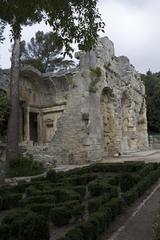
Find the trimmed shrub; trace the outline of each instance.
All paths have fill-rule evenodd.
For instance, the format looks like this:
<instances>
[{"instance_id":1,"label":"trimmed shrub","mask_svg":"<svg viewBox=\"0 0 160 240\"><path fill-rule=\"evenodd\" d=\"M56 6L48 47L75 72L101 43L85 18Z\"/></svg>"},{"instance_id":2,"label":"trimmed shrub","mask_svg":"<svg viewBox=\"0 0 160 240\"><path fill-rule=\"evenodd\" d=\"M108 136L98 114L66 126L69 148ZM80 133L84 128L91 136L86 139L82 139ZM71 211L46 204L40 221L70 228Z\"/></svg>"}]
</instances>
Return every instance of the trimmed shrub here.
<instances>
[{"instance_id":1,"label":"trimmed shrub","mask_svg":"<svg viewBox=\"0 0 160 240\"><path fill-rule=\"evenodd\" d=\"M58 203L70 200L80 200L80 195L74 191L69 189L62 189L60 188L58 189L59 188L52 190L52 194L56 197L56 202Z\"/></svg>"},{"instance_id":2,"label":"trimmed shrub","mask_svg":"<svg viewBox=\"0 0 160 240\"><path fill-rule=\"evenodd\" d=\"M112 220L114 220L118 215L122 213L124 204L124 201L122 199L114 198L112 199L108 202L104 204L104 208L111 209L112 216Z\"/></svg>"},{"instance_id":3,"label":"trimmed shrub","mask_svg":"<svg viewBox=\"0 0 160 240\"><path fill-rule=\"evenodd\" d=\"M85 237L84 239L83 234L81 230L79 229L81 228L76 227L72 229L68 231L68 232L65 237L66 238L58 239L61 240L85 240Z\"/></svg>"},{"instance_id":4,"label":"trimmed shrub","mask_svg":"<svg viewBox=\"0 0 160 240\"><path fill-rule=\"evenodd\" d=\"M51 209L55 207L55 204L47 203L34 203L26 205L26 208L29 209L29 210L34 212L40 215L42 215L47 218L48 218L49 214Z\"/></svg>"},{"instance_id":5,"label":"trimmed shrub","mask_svg":"<svg viewBox=\"0 0 160 240\"><path fill-rule=\"evenodd\" d=\"M50 195L37 195L33 196L30 197L26 198L25 198L20 201L20 205L23 206L25 206L29 204L36 203L47 203L55 205L56 198L54 197L56 196Z\"/></svg>"},{"instance_id":6,"label":"trimmed shrub","mask_svg":"<svg viewBox=\"0 0 160 240\"><path fill-rule=\"evenodd\" d=\"M21 238L18 240L33 240L37 239L44 240L49 240L49 228L48 224L43 216L37 215L33 213L29 213L22 221L21 225L20 234Z\"/></svg>"},{"instance_id":7,"label":"trimmed shrub","mask_svg":"<svg viewBox=\"0 0 160 240\"><path fill-rule=\"evenodd\" d=\"M144 168L139 171L139 173L138 173L141 178L145 177L146 176L152 171L154 170L154 164L150 163L148 163Z\"/></svg>"},{"instance_id":8,"label":"trimmed shrub","mask_svg":"<svg viewBox=\"0 0 160 240\"><path fill-rule=\"evenodd\" d=\"M103 197L97 197L97 198L89 200L88 203L88 209L89 213L95 212L101 208L102 207L104 202L105 202L105 198Z\"/></svg>"},{"instance_id":9,"label":"trimmed shrub","mask_svg":"<svg viewBox=\"0 0 160 240\"><path fill-rule=\"evenodd\" d=\"M111 217L112 215L111 210L106 208L105 210L104 208L102 212L102 210L94 213L89 217L88 221L89 221L93 224L96 229L97 233L97 237L98 237L103 233L104 233L107 228L108 230L109 225L111 221Z\"/></svg>"},{"instance_id":10,"label":"trimmed shrub","mask_svg":"<svg viewBox=\"0 0 160 240\"><path fill-rule=\"evenodd\" d=\"M127 192L122 194L122 197L127 205L130 205L138 199L138 191L137 193L136 188L133 189Z\"/></svg>"},{"instance_id":11,"label":"trimmed shrub","mask_svg":"<svg viewBox=\"0 0 160 240\"><path fill-rule=\"evenodd\" d=\"M25 157L21 157L21 158L10 161L9 164L6 175L10 177L30 176L36 175L40 174L44 172L44 167L42 163L37 161L34 161L32 157L33 156L27 156Z\"/></svg>"},{"instance_id":12,"label":"trimmed shrub","mask_svg":"<svg viewBox=\"0 0 160 240\"><path fill-rule=\"evenodd\" d=\"M66 207L58 207L51 209L50 214L50 219L54 224L55 226L59 226L57 227L63 226L68 224L72 216L71 215L71 211Z\"/></svg>"},{"instance_id":13,"label":"trimmed shrub","mask_svg":"<svg viewBox=\"0 0 160 240\"><path fill-rule=\"evenodd\" d=\"M102 163L95 164L91 166L90 165L91 171L96 172L123 172L121 171L126 172L135 172L141 169L145 166L145 163L143 162L135 162L135 161L133 162L129 161L131 162L119 163L106 163L100 164Z\"/></svg>"},{"instance_id":14,"label":"trimmed shrub","mask_svg":"<svg viewBox=\"0 0 160 240\"><path fill-rule=\"evenodd\" d=\"M84 199L86 194L86 186L83 186L79 185L81 186L76 186L72 187L72 190L76 192L80 195L81 199Z\"/></svg>"},{"instance_id":15,"label":"trimmed shrub","mask_svg":"<svg viewBox=\"0 0 160 240\"><path fill-rule=\"evenodd\" d=\"M120 188L122 192L126 192L127 191L133 187L135 183L135 179L133 178L131 174L127 173L124 173L120 176L119 181Z\"/></svg>"},{"instance_id":16,"label":"trimmed shrub","mask_svg":"<svg viewBox=\"0 0 160 240\"><path fill-rule=\"evenodd\" d=\"M49 240L49 227L44 217L33 213L20 212L16 212L12 214L10 214L7 218L6 216L0 227L0 237L2 232L3 239L4 240L14 239L19 240L33 240L38 239L45 240ZM8 239L4 237L8 236L9 236Z\"/></svg>"},{"instance_id":17,"label":"trimmed shrub","mask_svg":"<svg viewBox=\"0 0 160 240\"><path fill-rule=\"evenodd\" d=\"M108 200L112 198L113 197L114 197L118 196L118 192L116 187L108 184L107 180L105 179L98 179L92 182L88 185L88 189L91 194L92 197L96 196L105 195L106 198L108 198Z\"/></svg>"},{"instance_id":18,"label":"trimmed shrub","mask_svg":"<svg viewBox=\"0 0 160 240\"><path fill-rule=\"evenodd\" d=\"M9 226L5 224L1 225L0 226L0 239L3 240L9 240Z\"/></svg>"},{"instance_id":19,"label":"trimmed shrub","mask_svg":"<svg viewBox=\"0 0 160 240\"><path fill-rule=\"evenodd\" d=\"M56 183L58 179L58 175L55 170L49 170L47 173L46 179L51 182Z\"/></svg>"},{"instance_id":20,"label":"trimmed shrub","mask_svg":"<svg viewBox=\"0 0 160 240\"><path fill-rule=\"evenodd\" d=\"M18 193L14 193L16 194L7 194L0 197L0 209L3 210L11 209L17 207L18 207L19 203L19 200L22 199L22 194Z\"/></svg>"},{"instance_id":21,"label":"trimmed shrub","mask_svg":"<svg viewBox=\"0 0 160 240\"><path fill-rule=\"evenodd\" d=\"M80 204L75 202L76 201L71 201L63 204L66 204L62 206L58 206L52 209L51 208L50 214L50 218L53 223L57 226L61 226L65 225L69 223L72 218L74 221L83 216L85 209L85 207L84 206Z\"/></svg>"},{"instance_id":22,"label":"trimmed shrub","mask_svg":"<svg viewBox=\"0 0 160 240\"><path fill-rule=\"evenodd\" d=\"M74 185L85 185L92 181L96 179L98 175L94 173L87 173L89 174L78 175L74 175L67 179L69 182L70 183Z\"/></svg>"}]
</instances>

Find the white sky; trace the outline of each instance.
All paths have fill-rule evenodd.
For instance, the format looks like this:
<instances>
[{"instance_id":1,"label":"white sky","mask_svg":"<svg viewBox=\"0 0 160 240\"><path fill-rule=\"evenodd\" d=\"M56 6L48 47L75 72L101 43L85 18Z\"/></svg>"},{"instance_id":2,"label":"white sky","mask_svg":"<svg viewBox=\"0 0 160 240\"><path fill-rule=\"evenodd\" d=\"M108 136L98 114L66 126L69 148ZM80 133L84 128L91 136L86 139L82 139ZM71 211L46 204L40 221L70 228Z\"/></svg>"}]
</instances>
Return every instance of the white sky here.
<instances>
[{"instance_id":1,"label":"white sky","mask_svg":"<svg viewBox=\"0 0 160 240\"><path fill-rule=\"evenodd\" d=\"M99 0L99 10L106 25L105 30L105 34L114 42L116 55L124 55L128 56L131 62L136 68L140 72L146 72L150 68L152 72L160 71L160 30L159 26L160 20L160 0ZM8 50L9 48L10 50L9 31L8 27L5 32L6 39L3 44L0 44L0 65L4 68L10 67L10 54ZM26 27L23 31L22 38L28 41L34 35L36 31L41 30L45 32L49 31L45 24L42 24L31 27Z\"/></svg>"}]
</instances>

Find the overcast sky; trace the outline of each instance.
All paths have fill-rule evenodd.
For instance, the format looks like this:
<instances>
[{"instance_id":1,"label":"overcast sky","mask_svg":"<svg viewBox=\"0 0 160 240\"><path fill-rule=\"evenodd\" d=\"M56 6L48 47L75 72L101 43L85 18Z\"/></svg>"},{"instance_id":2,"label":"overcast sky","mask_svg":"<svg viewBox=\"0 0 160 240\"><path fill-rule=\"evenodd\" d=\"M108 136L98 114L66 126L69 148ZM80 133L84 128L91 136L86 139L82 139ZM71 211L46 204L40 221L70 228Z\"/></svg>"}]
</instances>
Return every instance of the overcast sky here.
<instances>
[{"instance_id":1,"label":"overcast sky","mask_svg":"<svg viewBox=\"0 0 160 240\"><path fill-rule=\"evenodd\" d=\"M160 71L160 26L159 28L160 20L160 0L99 0L99 10L106 25L105 30L105 34L114 42L115 48L115 52L117 56L124 55L128 56L131 62L136 68L140 72L146 72L150 68L152 72ZM10 67L10 54L8 49L10 49L9 34L9 29L7 28L5 32L6 39L3 44L4 45L0 44L0 65L4 68ZM29 41L36 31L41 30L45 31L49 31L49 28L46 28L46 25L42 24L31 27L28 27L23 30L23 39Z\"/></svg>"}]
</instances>

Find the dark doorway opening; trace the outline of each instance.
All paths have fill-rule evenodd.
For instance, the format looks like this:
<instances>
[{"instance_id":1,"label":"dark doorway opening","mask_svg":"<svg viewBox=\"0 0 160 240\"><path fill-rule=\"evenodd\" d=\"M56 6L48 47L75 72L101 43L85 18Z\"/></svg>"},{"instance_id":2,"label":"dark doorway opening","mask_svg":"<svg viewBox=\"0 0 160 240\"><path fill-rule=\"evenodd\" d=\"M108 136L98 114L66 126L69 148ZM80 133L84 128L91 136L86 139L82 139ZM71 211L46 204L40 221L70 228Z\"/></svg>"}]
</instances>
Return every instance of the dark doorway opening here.
<instances>
[{"instance_id":1,"label":"dark doorway opening","mask_svg":"<svg viewBox=\"0 0 160 240\"><path fill-rule=\"evenodd\" d=\"M30 140L34 142L32 143L37 143L38 141L38 132L37 117L37 113L31 112L30 113Z\"/></svg>"}]
</instances>

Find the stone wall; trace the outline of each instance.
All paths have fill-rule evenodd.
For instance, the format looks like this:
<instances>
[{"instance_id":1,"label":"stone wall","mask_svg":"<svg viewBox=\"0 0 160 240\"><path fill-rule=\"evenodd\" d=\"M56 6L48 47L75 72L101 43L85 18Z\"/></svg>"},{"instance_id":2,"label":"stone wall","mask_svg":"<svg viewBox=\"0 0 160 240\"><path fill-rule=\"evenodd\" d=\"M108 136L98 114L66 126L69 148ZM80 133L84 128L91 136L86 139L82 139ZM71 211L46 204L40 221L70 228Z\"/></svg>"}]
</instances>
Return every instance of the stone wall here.
<instances>
[{"instance_id":1,"label":"stone wall","mask_svg":"<svg viewBox=\"0 0 160 240\"><path fill-rule=\"evenodd\" d=\"M113 44L107 37L99 39L96 50L88 53L78 53L77 56L80 60L79 66L74 71L55 74L41 74L29 68L21 71L22 90L21 100L26 102L40 109L40 113L43 115L41 127L47 136L47 142L45 138L41 138L42 142L39 142L37 146L33 146L27 147L27 151L35 156L36 159L42 159L55 164L78 164L90 162L96 162L104 158L132 151L144 150L148 148L147 123L146 114L145 91L144 86L139 75L129 61L127 57L122 56L120 57L115 57ZM49 127L52 123L55 127L45 130L47 121ZM28 89L27 95L25 89ZM47 113L46 109L50 109Z\"/></svg>"},{"instance_id":2,"label":"stone wall","mask_svg":"<svg viewBox=\"0 0 160 240\"><path fill-rule=\"evenodd\" d=\"M72 164L98 161L105 157L124 153L132 151L144 150L148 148L147 123L146 117L145 90L139 75L126 57L115 57L113 43L107 38L100 39L96 50L86 54L80 54L80 64L79 68L72 78L72 84L67 94L67 105L62 117L58 123L55 135L48 147L48 153L59 163L72 163ZM99 77L95 76L100 69L101 73Z\"/></svg>"}]
</instances>

